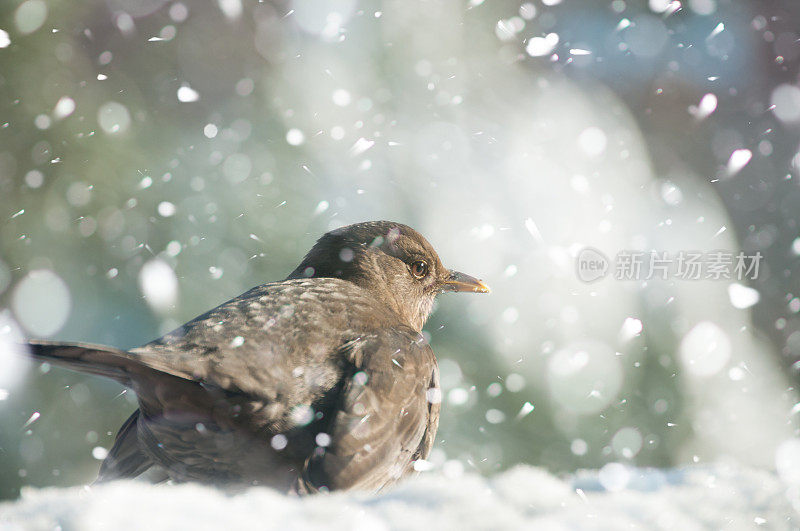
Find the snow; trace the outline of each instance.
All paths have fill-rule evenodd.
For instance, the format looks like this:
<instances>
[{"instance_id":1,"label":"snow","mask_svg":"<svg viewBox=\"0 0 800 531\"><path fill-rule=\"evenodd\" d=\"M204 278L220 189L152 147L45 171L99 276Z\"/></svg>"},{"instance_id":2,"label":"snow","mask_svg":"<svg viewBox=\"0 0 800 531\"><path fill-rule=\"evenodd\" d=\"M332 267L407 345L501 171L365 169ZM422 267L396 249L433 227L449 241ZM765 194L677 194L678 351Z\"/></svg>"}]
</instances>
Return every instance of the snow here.
<instances>
[{"instance_id":1,"label":"snow","mask_svg":"<svg viewBox=\"0 0 800 531\"><path fill-rule=\"evenodd\" d=\"M543 37L534 37L529 40L526 46L526 50L529 55L533 57L538 57L550 54L556 47L559 41L559 36L555 33L550 33Z\"/></svg>"},{"instance_id":2,"label":"snow","mask_svg":"<svg viewBox=\"0 0 800 531\"><path fill-rule=\"evenodd\" d=\"M294 146L298 146L304 143L305 139L304 133L300 130L296 128L291 128L293 129L288 130L286 136L286 140L288 144Z\"/></svg>"},{"instance_id":3,"label":"snow","mask_svg":"<svg viewBox=\"0 0 800 531\"><path fill-rule=\"evenodd\" d=\"M371 140L361 137L353 144L349 151L350 157L355 157L360 155L370 149L375 143L375 141Z\"/></svg>"},{"instance_id":4,"label":"snow","mask_svg":"<svg viewBox=\"0 0 800 531\"><path fill-rule=\"evenodd\" d=\"M531 413L535 408L535 406L529 402L526 401L522 406L519 412L518 411L517 418L519 419L524 417Z\"/></svg>"},{"instance_id":5,"label":"snow","mask_svg":"<svg viewBox=\"0 0 800 531\"><path fill-rule=\"evenodd\" d=\"M578 145L584 153L590 157L595 157L600 155L606 150L607 142L607 137L604 131L597 127L592 126L581 132L578 137Z\"/></svg>"},{"instance_id":6,"label":"snow","mask_svg":"<svg viewBox=\"0 0 800 531\"><path fill-rule=\"evenodd\" d=\"M24 180L27 186L31 188L37 188L41 187L44 182L44 176L41 171L35 170L30 170L25 174Z\"/></svg>"},{"instance_id":7,"label":"snow","mask_svg":"<svg viewBox=\"0 0 800 531\"><path fill-rule=\"evenodd\" d=\"M378 495L354 492L300 498L283 495L265 488L254 488L238 492L224 492L211 487L192 484L155 486L135 481L114 483L91 487L24 489L20 499L0 505L0 527L11 529L80 529L88 531L114 528L119 531L147 528L152 531L190 527L197 529L238 528L279 529L464 529L510 529L533 528L546 530L579 529L753 529L762 526L771 529L789 529L800 524L800 496L796 487L789 487L775 473L727 463L664 470L632 468L613 462L599 471L584 471L561 479L537 467L519 466L489 479L468 473L460 477L446 477L442 472L429 472Z\"/></svg>"},{"instance_id":8,"label":"snow","mask_svg":"<svg viewBox=\"0 0 800 531\"><path fill-rule=\"evenodd\" d=\"M341 107L345 107L350 104L352 100L352 96L347 90L343 89L336 89L332 94L332 100L334 104Z\"/></svg>"},{"instance_id":9,"label":"snow","mask_svg":"<svg viewBox=\"0 0 800 531\"><path fill-rule=\"evenodd\" d=\"M781 84L774 89L771 96L772 111L779 120L785 123L794 123L800 120L800 88L789 84Z\"/></svg>"},{"instance_id":10,"label":"snow","mask_svg":"<svg viewBox=\"0 0 800 531\"><path fill-rule=\"evenodd\" d=\"M760 298L760 294L758 290L736 283L735 283L728 286L728 292L731 303L735 308L744 309L751 307L759 302Z\"/></svg>"},{"instance_id":11,"label":"snow","mask_svg":"<svg viewBox=\"0 0 800 531\"><path fill-rule=\"evenodd\" d=\"M623 427L613 436L611 443L612 448L617 455L620 455L627 459L630 459L637 455L641 449L643 444L643 439L641 433L637 428L631 427Z\"/></svg>"},{"instance_id":12,"label":"snow","mask_svg":"<svg viewBox=\"0 0 800 531\"><path fill-rule=\"evenodd\" d=\"M98 123L103 131L108 134L119 134L124 132L129 128L131 121L130 113L125 106L117 102L110 101L99 107L97 115Z\"/></svg>"},{"instance_id":13,"label":"snow","mask_svg":"<svg viewBox=\"0 0 800 531\"><path fill-rule=\"evenodd\" d=\"M40 28L44 23L47 17L48 11L47 4L42 0L28 0L20 4L15 13L14 18L18 31L22 34L29 34L34 32Z\"/></svg>"},{"instance_id":14,"label":"snow","mask_svg":"<svg viewBox=\"0 0 800 531\"><path fill-rule=\"evenodd\" d=\"M13 293L11 304L19 323L31 334L47 337L56 333L64 326L70 314L71 308L71 298L70 291L66 283L54 272L48 269L36 269L27 274L16 286Z\"/></svg>"},{"instance_id":15,"label":"snow","mask_svg":"<svg viewBox=\"0 0 800 531\"><path fill-rule=\"evenodd\" d=\"M776 451L775 461L778 474L784 481L796 487L800 486L800 439L792 438L784 441L779 445Z\"/></svg>"},{"instance_id":16,"label":"snow","mask_svg":"<svg viewBox=\"0 0 800 531\"><path fill-rule=\"evenodd\" d=\"M178 293L178 283L176 275L171 266L163 260L156 258L145 263L139 273L139 286L148 304L153 308L160 311L168 309L176 302Z\"/></svg>"},{"instance_id":17,"label":"snow","mask_svg":"<svg viewBox=\"0 0 800 531\"><path fill-rule=\"evenodd\" d=\"M694 115L698 120L702 120L708 117L716 110L718 103L718 99L716 95L712 93L706 93L697 106L690 106L689 109L690 114Z\"/></svg>"},{"instance_id":18,"label":"snow","mask_svg":"<svg viewBox=\"0 0 800 531\"><path fill-rule=\"evenodd\" d=\"M200 94L195 90L187 84L183 84L177 91L177 97L180 102L188 103L189 102L197 102L200 98Z\"/></svg>"},{"instance_id":19,"label":"snow","mask_svg":"<svg viewBox=\"0 0 800 531\"><path fill-rule=\"evenodd\" d=\"M97 446L92 449L92 454L93 458L99 461L103 460L107 457L108 453L107 449L101 446Z\"/></svg>"},{"instance_id":20,"label":"snow","mask_svg":"<svg viewBox=\"0 0 800 531\"><path fill-rule=\"evenodd\" d=\"M204 136L208 137L206 138L212 139L216 137L218 133L218 129L216 125L211 123L205 125L203 130Z\"/></svg>"},{"instance_id":21,"label":"snow","mask_svg":"<svg viewBox=\"0 0 800 531\"><path fill-rule=\"evenodd\" d=\"M56 119L62 119L67 117L73 113L76 107L75 101L71 97L67 96L64 96L59 99L54 108L53 114Z\"/></svg>"},{"instance_id":22,"label":"snow","mask_svg":"<svg viewBox=\"0 0 800 531\"><path fill-rule=\"evenodd\" d=\"M711 321L704 321L699 323L686 334L681 342L680 349L680 356L686 371L692 374L705 377L714 375L723 369L731 357L731 342L725 331Z\"/></svg>"},{"instance_id":23,"label":"snow","mask_svg":"<svg viewBox=\"0 0 800 531\"><path fill-rule=\"evenodd\" d=\"M627 317L623 323L620 331L619 336L622 341L626 341L641 334L643 330L643 325L640 319L633 317Z\"/></svg>"},{"instance_id":24,"label":"snow","mask_svg":"<svg viewBox=\"0 0 800 531\"><path fill-rule=\"evenodd\" d=\"M176 211L176 206L172 203L168 201L162 201L157 208L159 215L163 217L170 217L174 215Z\"/></svg>"},{"instance_id":25,"label":"snow","mask_svg":"<svg viewBox=\"0 0 800 531\"><path fill-rule=\"evenodd\" d=\"M520 6L519 11L520 16L525 20L529 20L533 19L536 15L536 8L534 4L530 3L525 3Z\"/></svg>"},{"instance_id":26,"label":"snow","mask_svg":"<svg viewBox=\"0 0 800 531\"><path fill-rule=\"evenodd\" d=\"M712 38L724 31L725 27L724 23L720 22L709 35L707 38L707 40Z\"/></svg>"},{"instance_id":27,"label":"snow","mask_svg":"<svg viewBox=\"0 0 800 531\"><path fill-rule=\"evenodd\" d=\"M227 19L231 20L236 20L241 16L243 7L242 8L241 0L218 0L218 4L220 9Z\"/></svg>"},{"instance_id":28,"label":"snow","mask_svg":"<svg viewBox=\"0 0 800 531\"><path fill-rule=\"evenodd\" d=\"M738 149L732 152L727 164L727 171L729 176L733 176L744 168L750 161L752 157L752 152L748 149Z\"/></svg>"},{"instance_id":29,"label":"snow","mask_svg":"<svg viewBox=\"0 0 800 531\"><path fill-rule=\"evenodd\" d=\"M176 2L170 6L169 11L170 18L175 22L181 22L185 21L188 16L188 9L186 5L180 2Z\"/></svg>"},{"instance_id":30,"label":"snow","mask_svg":"<svg viewBox=\"0 0 800 531\"><path fill-rule=\"evenodd\" d=\"M618 24L615 29L616 32L620 31L630 26L631 25L631 21L630 20L626 18L622 18Z\"/></svg>"}]
</instances>

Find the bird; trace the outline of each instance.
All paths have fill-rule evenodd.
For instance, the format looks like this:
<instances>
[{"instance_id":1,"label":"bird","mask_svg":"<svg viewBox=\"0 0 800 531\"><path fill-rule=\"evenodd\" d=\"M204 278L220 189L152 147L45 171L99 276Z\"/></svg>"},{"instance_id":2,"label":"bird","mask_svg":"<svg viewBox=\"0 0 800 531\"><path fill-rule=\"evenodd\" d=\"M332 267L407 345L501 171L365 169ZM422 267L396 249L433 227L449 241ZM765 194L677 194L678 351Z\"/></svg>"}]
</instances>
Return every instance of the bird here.
<instances>
[{"instance_id":1,"label":"bird","mask_svg":"<svg viewBox=\"0 0 800 531\"><path fill-rule=\"evenodd\" d=\"M108 346L29 339L26 345L32 358L115 380L135 392L139 406L121 427L98 475L97 482L136 477L147 472L175 482L198 482L230 487L260 485L299 495L344 490L377 492L414 473L415 463L428 457L438 428L441 397L437 359L421 331L440 292L490 292L488 286L477 278L444 267L434 248L422 235L407 225L384 220L352 224L324 233L285 280L261 284L203 314L158 339L127 351Z\"/></svg>"}]
</instances>

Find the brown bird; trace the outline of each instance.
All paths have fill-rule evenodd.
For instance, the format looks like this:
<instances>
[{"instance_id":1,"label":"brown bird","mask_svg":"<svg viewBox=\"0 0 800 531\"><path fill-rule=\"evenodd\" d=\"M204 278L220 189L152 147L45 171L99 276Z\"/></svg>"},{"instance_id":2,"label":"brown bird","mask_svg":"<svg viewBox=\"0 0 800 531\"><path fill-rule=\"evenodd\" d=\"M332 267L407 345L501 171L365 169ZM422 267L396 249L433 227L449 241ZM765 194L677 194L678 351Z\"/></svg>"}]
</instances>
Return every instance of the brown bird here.
<instances>
[{"instance_id":1,"label":"brown bird","mask_svg":"<svg viewBox=\"0 0 800 531\"><path fill-rule=\"evenodd\" d=\"M438 425L440 396L437 358L420 333L438 293L450 291L489 292L488 287L476 278L445 268L428 240L406 225L385 221L353 224L323 235L286 280L260 285L198 317L159 339L127 352L104 346L29 341L33 357L118 381L136 392L140 406L118 431L116 441L100 469L98 481L137 476L149 468L159 468L175 481L197 481L230 485L263 485L302 493L340 489L379 490L414 470L414 461L428 457Z\"/></svg>"}]
</instances>

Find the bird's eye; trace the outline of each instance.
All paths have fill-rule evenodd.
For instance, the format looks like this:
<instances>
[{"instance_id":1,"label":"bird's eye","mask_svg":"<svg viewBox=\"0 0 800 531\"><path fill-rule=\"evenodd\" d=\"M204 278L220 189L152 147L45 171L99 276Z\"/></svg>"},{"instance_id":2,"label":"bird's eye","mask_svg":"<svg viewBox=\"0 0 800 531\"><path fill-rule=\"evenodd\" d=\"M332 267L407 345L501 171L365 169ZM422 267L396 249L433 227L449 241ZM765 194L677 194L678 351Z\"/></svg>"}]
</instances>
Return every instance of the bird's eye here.
<instances>
[{"instance_id":1,"label":"bird's eye","mask_svg":"<svg viewBox=\"0 0 800 531\"><path fill-rule=\"evenodd\" d=\"M422 279L424 277L428 274L428 266L426 262L422 261L416 261L411 264L410 269L413 276L418 279Z\"/></svg>"}]
</instances>

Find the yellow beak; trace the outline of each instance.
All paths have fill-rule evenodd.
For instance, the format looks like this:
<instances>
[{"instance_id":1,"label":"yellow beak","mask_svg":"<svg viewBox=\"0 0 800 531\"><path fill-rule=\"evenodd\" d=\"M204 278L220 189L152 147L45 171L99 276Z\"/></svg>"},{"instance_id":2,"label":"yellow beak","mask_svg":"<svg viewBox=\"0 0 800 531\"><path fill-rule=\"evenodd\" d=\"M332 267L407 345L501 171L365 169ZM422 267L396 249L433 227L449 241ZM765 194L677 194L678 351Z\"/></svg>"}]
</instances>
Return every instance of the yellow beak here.
<instances>
[{"instance_id":1,"label":"yellow beak","mask_svg":"<svg viewBox=\"0 0 800 531\"><path fill-rule=\"evenodd\" d=\"M484 283L481 280L457 271L451 270L448 279L442 283L442 291L465 292L488 293L490 292L490 288Z\"/></svg>"}]
</instances>

